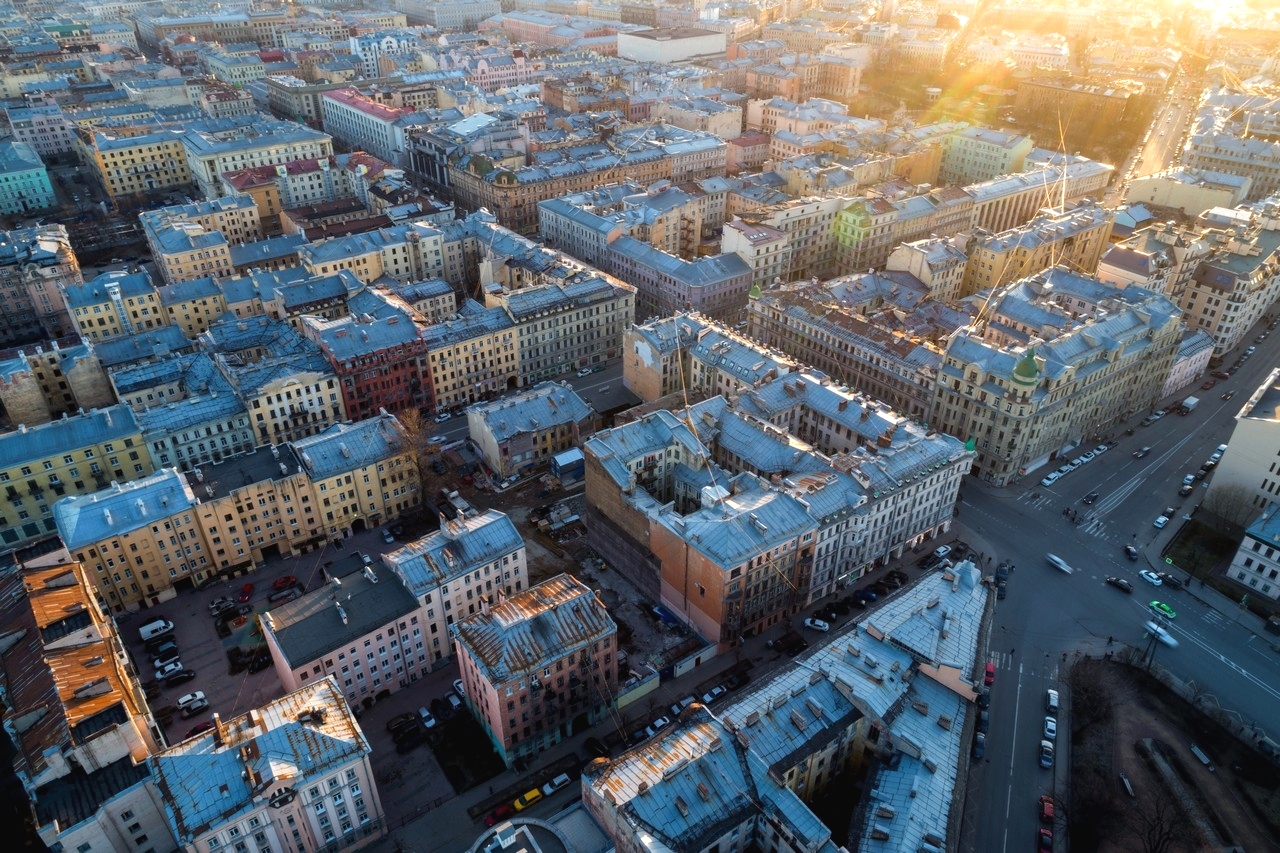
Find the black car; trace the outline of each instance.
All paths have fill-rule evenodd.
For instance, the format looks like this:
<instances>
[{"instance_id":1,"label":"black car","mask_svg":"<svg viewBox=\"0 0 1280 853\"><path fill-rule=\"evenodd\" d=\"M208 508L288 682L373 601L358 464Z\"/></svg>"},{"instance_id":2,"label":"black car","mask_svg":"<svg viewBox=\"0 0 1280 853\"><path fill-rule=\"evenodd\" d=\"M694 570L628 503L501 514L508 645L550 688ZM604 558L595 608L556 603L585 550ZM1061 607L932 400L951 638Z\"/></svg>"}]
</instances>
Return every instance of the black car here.
<instances>
[{"instance_id":1,"label":"black car","mask_svg":"<svg viewBox=\"0 0 1280 853\"><path fill-rule=\"evenodd\" d=\"M599 757L608 758L611 753L607 746L595 737L588 737L584 742L584 747L588 753L595 757Z\"/></svg>"},{"instance_id":2,"label":"black car","mask_svg":"<svg viewBox=\"0 0 1280 853\"><path fill-rule=\"evenodd\" d=\"M1010 571L1010 564L1006 562L1001 562L997 568L997 580L1002 583L1007 581Z\"/></svg>"},{"instance_id":3,"label":"black car","mask_svg":"<svg viewBox=\"0 0 1280 853\"><path fill-rule=\"evenodd\" d=\"M978 695L977 700L977 706L981 709L987 709L990 705L990 691L988 688L984 688Z\"/></svg>"},{"instance_id":4,"label":"black car","mask_svg":"<svg viewBox=\"0 0 1280 853\"><path fill-rule=\"evenodd\" d=\"M1083 504L1088 505L1092 505L1101 495L1095 491L1086 495L1082 500Z\"/></svg>"},{"instance_id":5,"label":"black car","mask_svg":"<svg viewBox=\"0 0 1280 853\"><path fill-rule=\"evenodd\" d=\"M1132 584L1126 579L1115 577L1106 577L1106 583L1127 593L1132 593L1133 589Z\"/></svg>"},{"instance_id":6,"label":"black car","mask_svg":"<svg viewBox=\"0 0 1280 853\"><path fill-rule=\"evenodd\" d=\"M406 754L424 743L426 739L426 734L424 730L420 728L407 730L405 734L395 741L396 745L396 752L399 754Z\"/></svg>"},{"instance_id":7,"label":"black car","mask_svg":"<svg viewBox=\"0 0 1280 853\"><path fill-rule=\"evenodd\" d=\"M842 599L842 600L833 601L828 605L827 609L834 612L839 615L844 616L849 614L851 610L850 604L846 601Z\"/></svg>"},{"instance_id":8,"label":"black car","mask_svg":"<svg viewBox=\"0 0 1280 853\"><path fill-rule=\"evenodd\" d=\"M863 598L852 595L845 597L844 602L851 607L864 611L867 607L867 601Z\"/></svg>"},{"instance_id":9,"label":"black car","mask_svg":"<svg viewBox=\"0 0 1280 853\"><path fill-rule=\"evenodd\" d=\"M979 711L977 726L977 731L983 734L988 733L990 724L990 714L989 710L983 709Z\"/></svg>"},{"instance_id":10,"label":"black car","mask_svg":"<svg viewBox=\"0 0 1280 853\"><path fill-rule=\"evenodd\" d=\"M946 558L931 554L918 563L918 568L924 571L931 571L941 566Z\"/></svg>"},{"instance_id":11,"label":"black car","mask_svg":"<svg viewBox=\"0 0 1280 853\"><path fill-rule=\"evenodd\" d=\"M165 687L173 687L187 682L195 678L197 674L195 670L184 669L170 675L163 679L163 683Z\"/></svg>"},{"instance_id":12,"label":"black car","mask_svg":"<svg viewBox=\"0 0 1280 853\"><path fill-rule=\"evenodd\" d=\"M144 647L148 655L155 655L169 644L174 642L174 637L173 633L166 633L146 641ZM174 646L176 649L176 642Z\"/></svg>"},{"instance_id":13,"label":"black car","mask_svg":"<svg viewBox=\"0 0 1280 853\"><path fill-rule=\"evenodd\" d=\"M272 663L272 659L269 652L263 652L255 655L249 662L247 668L250 673L255 673L260 672L271 667Z\"/></svg>"},{"instance_id":14,"label":"black car","mask_svg":"<svg viewBox=\"0 0 1280 853\"><path fill-rule=\"evenodd\" d=\"M887 576L892 578L896 578L904 582L904 583L910 579L904 571L894 569L890 571Z\"/></svg>"},{"instance_id":15,"label":"black car","mask_svg":"<svg viewBox=\"0 0 1280 853\"><path fill-rule=\"evenodd\" d=\"M877 581L871 585L870 589L878 595L881 596L886 596L894 589L890 585L882 581Z\"/></svg>"},{"instance_id":16,"label":"black car","mask_svg":"<svg viewBox=\"0 0 1280 853\"><path fill-rule=\"evenodd\" d=\"M386 727L388 732L394 733L398 730L405 728L411 725L415 725L419 724L419 717L417 713L411 712L398 715L387 722Z\"/></svg>"},{"instance_id":17,"label":"black car","mask_svg":"<svg viewBox=\"0 0 1280 853\"><path fill-rule=\"evenodd\" d=\"M1125 545L1124 550L1125 556L1131 561L1137 561L1139 557L1139 550L1133 545Z\"/></svg>"},{"instance_id":18,"label":"black car","mask_svg":"<svg viewBox=\"0 0 1280 853\"><path fill-rule=\"evenodd\" d=\"M985 750L986 736L980 732L975 735L972 751L972 755L975 760L981 760L985 754Z\"/></svg>"},{"instance_id":19,"label":"black car","mask_svg":"<svg viewBox=\"0 0 1280 853\"><path fill-rule=\"evenodd\" d=\"M740 689L750 683L752 677L747 673L743 672L741 673L736 673L725 682L725 686L731 691Z\"/></svg>"},{"instance_id":20,"label":"black car","mask_svg":"<svg viewBox=\"0 0 1280 853\"><path fill-rule=\"evenodd\" d=\"M1185 583L1180 577L1166 572L1160 572L1156 574L1162 581L1164 586L1171 587L1175 589L1181 589L1185 588Z\"/></svg>"},{"instance_id":21,"label":"black car","mask_svg":"<svg viewBox=\"0 0 1280 853\"><path fill-rule=\"evenodd\" d=\"M1000 581L997 586L997 599L1002 600L1006 598L1007 592L1007 583L1004 581Z\"/></svg>"}]
</instances>

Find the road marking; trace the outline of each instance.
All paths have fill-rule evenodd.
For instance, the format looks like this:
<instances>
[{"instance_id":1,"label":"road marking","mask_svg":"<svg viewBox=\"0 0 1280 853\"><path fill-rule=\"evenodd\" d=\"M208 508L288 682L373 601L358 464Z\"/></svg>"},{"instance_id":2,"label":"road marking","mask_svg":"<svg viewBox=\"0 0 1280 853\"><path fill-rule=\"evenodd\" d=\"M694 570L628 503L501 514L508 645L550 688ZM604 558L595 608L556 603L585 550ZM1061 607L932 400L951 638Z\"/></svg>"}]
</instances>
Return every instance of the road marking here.
<instances>
[{"instance_id":1,"label":"road marking","mask_svg":"<svg viewBox=\"0 0 1280 853\"><path fill-rule=\"evenodd\" d=\"M1224 665L1240 674L1245 679L1274 697L1280 700L1280 691L1272 687L1226 656L1219 652L1199 637L1173 623L1168 623L1165 629L1176 629L1189 641L1199 646L1207 653L1217 659Z\"/></svg>"},{"instance_id":2,"label":"road marking","mask_svg":"<svg viewBox=\"0 0 1280 853\"><path fill-rule=\"evenodd\" d=\"M1019 663L1017 687L1015 697L1014 721L1011 754L1009 768L1009 780L1013 779L1013 770L1018 740L1017 735L1017 728L1019 716L1018 712L1020 707L1023 667ZM1008 851L1008 836L1011 810L1012 784L1007 787L1005 829L1002 845L1002 851Z\"/></svg>"}]
</instances>

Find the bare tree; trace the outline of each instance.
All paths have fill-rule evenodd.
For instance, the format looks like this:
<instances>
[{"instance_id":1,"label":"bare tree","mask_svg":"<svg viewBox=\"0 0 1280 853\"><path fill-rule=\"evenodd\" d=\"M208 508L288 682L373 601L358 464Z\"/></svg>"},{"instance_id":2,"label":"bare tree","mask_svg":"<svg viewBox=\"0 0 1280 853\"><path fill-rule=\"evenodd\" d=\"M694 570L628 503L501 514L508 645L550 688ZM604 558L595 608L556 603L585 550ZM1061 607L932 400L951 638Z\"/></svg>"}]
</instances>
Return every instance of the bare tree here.
<instances>
[{"instance_id":1,"label":"bare tree","mask_svg":"<svg viewBox=\"0 0 1280 853\"><path fill-rule=\"evenodd\" d=\"M424 496L427 492L429 466L432 458L439 453L439 446L430 442L434 429L434 424L417 409L407 409L396 416L405 434L407 443L406 451L410 456L417 472L420 491ZM424 499L420 504L420 509L425 513L430 511L430 503Z\"/></svg>"},{"instance_id":2,"label":"bare tree","mask_svg":"<svg viewBox=\"0 0 1280 853\"><path fill-rule=\"evenodd\" d=\"M1054 799L1059 825L1064 827L1072 849L1084 851L1097 849L1102 841L1113 836L1119 815L1112 796L1114 781L1104 768L1095 762L1089 762L1087 767L1077 768L1080 774L1073 781L1070 796L1060 795Z\"/></svg>"},{"instance_id":3,"label":"bare tree","mask_svg":"<svg viewBox=\"0 0 1280 853\"><path fill-rule=\"evenodd\" d=\"M1260 515L1262 511L1251 502L1252 492L1247 487L1237 484L1215 484L1209 490L1201 504L1202 508L1235 525L1246 527Z\"/></svg>"},{"instance_id":4,"label":"bare tree","mask_svg":"<svg viewBox=\"0 0 1280 853\"><path fill-rule=\"evenodd\" d=\"M1093 726L1109 719L1116 704L1114 699L1108 691L1096 683L1081 678L1074 683L1071 699L1072 736L1078 737Z\"/></svg>"},{"instance_id":5,"label":"bare tree","mask_svg":"<svg viewBox=\"0 0 1280 853\"><path fill-rule=\"evenodd\" d=\"M1179 803L1169 796L1149 793L1142 793L1128 813L1124 825L1123 835L1135 842L1131 848L1139 853L1170 853L1177 842L1190 838L1195 838L1197 834L1194 826Z\"/></svg>"}]
</instances>

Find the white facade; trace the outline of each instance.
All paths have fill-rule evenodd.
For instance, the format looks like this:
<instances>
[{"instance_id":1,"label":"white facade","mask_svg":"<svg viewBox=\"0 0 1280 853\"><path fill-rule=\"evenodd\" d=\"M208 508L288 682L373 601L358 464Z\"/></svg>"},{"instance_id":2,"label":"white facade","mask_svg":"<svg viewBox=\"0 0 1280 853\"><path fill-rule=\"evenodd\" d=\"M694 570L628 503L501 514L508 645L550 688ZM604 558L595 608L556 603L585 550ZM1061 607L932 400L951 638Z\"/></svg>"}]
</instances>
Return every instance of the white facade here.
<instances>
[{"instance_id":1,"label":"white facade","mask_svg":"<svg viewBox=\"0 0 1280 853\"><path fill-rule=\"evenodd\" d=\"M1280 416L1280 368L1276 368L1241 407L1235 416L1236 424L1231 436L1228 449L1219 462L1210 484L1206 500L1211 500L1219 491L1239 492L1249 505L1260 513L1272 502L1280 500Z\"/></svg>"},{"instance_id":2,"label":"white facade","mask_svg":"<svg viewBox=\"0 0 1280 853\"><path fill-rule=\"evenodd\" d=\"M727 46L726 33L694 28L671 28L617 33L617 53L619 57L641 62L672 63L687 61L702 57L723 57Z\"/></svg>"}]
</instances>

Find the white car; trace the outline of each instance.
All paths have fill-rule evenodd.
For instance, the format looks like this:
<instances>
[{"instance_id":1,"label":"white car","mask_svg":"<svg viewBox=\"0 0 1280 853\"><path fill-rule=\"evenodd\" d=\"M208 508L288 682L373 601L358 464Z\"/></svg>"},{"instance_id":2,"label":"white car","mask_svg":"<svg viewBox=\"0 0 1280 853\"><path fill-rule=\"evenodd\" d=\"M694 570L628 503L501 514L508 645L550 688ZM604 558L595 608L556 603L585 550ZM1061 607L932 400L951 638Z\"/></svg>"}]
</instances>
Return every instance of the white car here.
<instances>
[{"instance_id":1,"label":"white car","mask_svg":"<svg viewBox=\"0 0 1280 853\"><path fill-rule=\"evenodd\" d=\"M1169 520L1168 516L1161 515L1156 518L1153 523L1156 528L1160 529L1164 528L1167 524Z\"/></svg>"},{"instance_id":2,"label":"white car","mask_svg":"<svg viewBox=\"0 0 1280 853\"><path fill-rule=\"evenodd\" d=\"M821 632L828 632L830 627L827 622L818 619L810 618L806 618L804 621L804 626L811 629Z\"/></svg>"},{"instance_id":3,"label":"white car","mask_svg":"<svg viewBox=\"0 0 1280 853\"><path fill-rule=\"evenodd\" d=\"M170 662L166 663L155 669L155 680L162 680L167 677L183 670L184 668L180 660L175 659Z\"/></svg>"},{"instance_id":4,"label":"white car","mask_svg":"<svg viewBox=\"0 0 1280 853\"><path fill-rule=\"evenodd\" d=\"M1094 448L1093 452L1095 457L1103 453L1108 450L1108 445L1104 444L1101 444Z\"/></svg>"},{"instance_id":5,"label":"white car","mask_svg":"<svg viewBox=\"0 0 1280 853\"><path fill-rule=\"evenodd\" d=\"M1057 726L1056 718L1047 715L1044 719L1043 730L1043 735L1046 740L1056 740Z\"/></svg>"},{"instance_id":6,"label":"white car","mask_svg":"<svg viewBox=\"0 0 1280 853\"><path fill-rule=\"evenodd\" d=\"M1073 471L1079 467L1084 464L1085 460L1081 457L1075 457L1068 465L1069 469Z\"/></svg>"},{"instance_id":7,"label":"white car","mask_svg":"<svg viewBox=\"0 0 1280 853\"><path fill-rule=\"evenodd\" d=\"M1162 586L1162 581L1156 572L1149 570L1143 570L1138 573L1143 579L1155 586Z\"/></svg>"},{"instance_id":8,"label":"white car","mask_svg":"<svg viewBox=\"0 0 1280 853\"><path fill-rule=\"evenodd\" d=\"M1184 477L1182 481L1183 485L1193 485L1195 481L1195 474L1189 474Z\"/></svg>"},{"instance_id":9,"label":"white car","mask_svg":"<svg viewBox=\"0 0 1280 853\"><path fill-rule=\"evenodd\" d=\"M455 679L453 682L454 691L461 697L466 698L466 693L464 684L461 679Z\"/></svg>"},{"instance_id":10,"label":"white car","mask_svg":"<svg viewBox=\"0 0 1280 853\"><path fill-rule=\"evenodd\" d=\"M577 371L576 376L579 377L585 377L591 374L591 368L582 368Z\"/></svg>"},{"instance_id":11,"label":"white car","mask_svg":"<svg viewBox=\"0 0 1280 853\"><path fill-rule=\"evenodd\" d=\"M934 556L940 559L946 558L951 553L952 549L950 545L942 545L935 549Z\"/></svg>"},{"instance_id":12,"label":"white car","mask_svg":"<svg viewBox=\"0 0 1280 853\"><path fill-rule=\"evenodd\" d=\"M1062 476L1055 471L1050 473L1041 480L1041 486L1051 486Z\"/></svg>"},{"instance_id":13,"label":"white car","mask_svg":"<svg viewBox=\"0 0 1280 853\"><path fill-rule=\"evenodd\" d=\"M1215 451L1210 457L1210 461L1217 462L1222 458L1222 453Z\"/></svg>"},{"instance_id":14,"label":"white car","mask_svg":"<svg viewBox=\"0 0 1280 853\"><path fill-rule=\"evenodd\" d=\"M175 704L180 709L200 702L205 701L206 697L203 691L196 691L184 695L177 700Z\"/></svg>"},{"instance_id":15,"label":"white car","mask_svg":"<svg viewBox=\"0 0 1280 853\"><path fill-rule=\"evenodd\" d=\"M1153 621L1146 621L1144 626L1148 634L1154 637L1163 644L1171 648L1176 648L1179 642L1167 631L1158 625Z\"/></svg>"},{"instance_id":16,"label":"white car","mask_svg":"<svg viewBox=\"0 0 1280 853\"><path fill-rule=\"evenodd\" d=\"M441 412L433 418L435 423L442 423L450 420L451 416L450 412Z\"/></svg>"},{"instance_id":17,"label":"white car","mask_svg":"<svg viewBox=\"0 0 1280 853\"><path fill-rule=\"evenodd\" d=\"M1097 454L1092 450L1083 454L1079 458L1085 463L1089 462L1093 460Z\"/></svg>"},{"instance_id":18,"label":"white car","mask_svg":"<svg viewBox=\"0 0 1280 853\"><path fill-rule=\"evenodd\" d=\"M544 796L549 796L559 790L567 786L571 783L570 777L566 774L560 774L542 786L541 791Z\"/></svg>"},{"instance_id":19,"label":"white car","mask_svg":"<svg viewBox=\"0 0 1280 853\"><path fill-rule=\"evenodd\" d=\"M1070 575L1073 571L1072 567L1061 558L1054 554L1049 553L1046 554L1046 558L1050 565Z\"/></svg>"}]
</instances>

